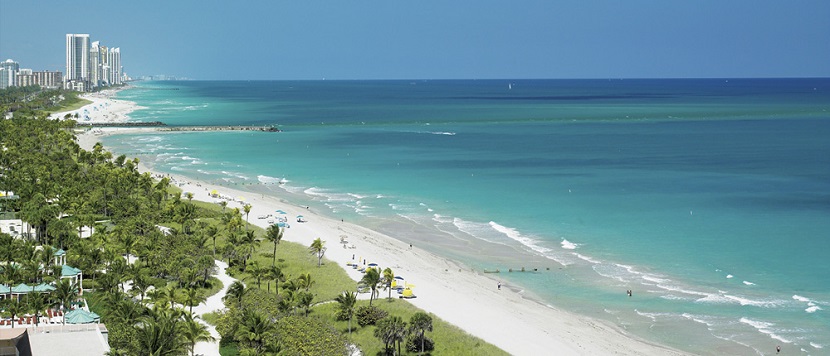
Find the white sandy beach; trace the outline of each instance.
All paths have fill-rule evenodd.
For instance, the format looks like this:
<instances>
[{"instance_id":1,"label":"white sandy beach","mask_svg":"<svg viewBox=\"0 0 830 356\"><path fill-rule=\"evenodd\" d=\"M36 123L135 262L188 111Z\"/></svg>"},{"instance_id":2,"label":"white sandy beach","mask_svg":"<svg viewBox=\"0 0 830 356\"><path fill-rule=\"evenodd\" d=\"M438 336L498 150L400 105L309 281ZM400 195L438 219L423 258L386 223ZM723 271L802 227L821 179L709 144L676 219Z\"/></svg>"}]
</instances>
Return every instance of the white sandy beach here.
<instances>
[{"instance_id":1,"label":"white sandy beach","mask_svg":"<svg viewBox=\"0 0 830 356\"><path fill-rule=\"evenodd\" d=\"M326 241L326 259L345 268L350 277L357 281L363 276L356 270L346 267L347 263L360 258L379 264L382 268L391 267L397 275L406 276L406 282L417 285L412 289L417 298L409 300L415 305L514 355L640 355L645 354L680 355L685 353L646 342L628 335L622 330L604 321L592 319L549 307L524 297L520 291L506 284L498 290L498 280L473 270L404 242L351 223L328 218L305 207L291 205L274 196L264 196L190 180L184 177L173 175L174 183L185 192L193 192L194 199L212 202L216 199L208 194L213 190L230 199L228 208L242 207L243 203L252 205L249 222L264 228L268 225L267 219L257 219L262 215L276 215L275 210L285 210L290 227L286 230L284 240L294 242L307 246L318 237ZM106 97L102 100L111 104L101 106L103 102L94 100L92 104L104 109L97 117L122 122L136 105ZM90 150L100 137L88 132L78 136L78 142L82 148ZM148 129L104 129L104 134L143 131ZM308 222L296 223L296 215L303 215ZM341 235L346 235L347 244L341 244ZM127 108L116 113L115 108ZM244 196L244 202L234 201ZM140 166L141 171L148 171L146 167ZM381 299L387 294L382 291Z\"/></svg>"},{"instance_id":2,"label":"white sandy beach","mask_svg":"<svg viewBox=\"0 0 830 356\"><path fill-rule=\"evenodd\" d=\"M78 116L75 120L79 123L102 123L123 122L129 119L128 114L133 111L142 108L135 103L130 101L120 100L112 98L119 89L107 89L99 92L83 94L81 98L92 101L93 102L75 110L53 113L48 117L52 119L61 119L68 114L74 117L77 113Z\"/></svg>"}]
</instances>

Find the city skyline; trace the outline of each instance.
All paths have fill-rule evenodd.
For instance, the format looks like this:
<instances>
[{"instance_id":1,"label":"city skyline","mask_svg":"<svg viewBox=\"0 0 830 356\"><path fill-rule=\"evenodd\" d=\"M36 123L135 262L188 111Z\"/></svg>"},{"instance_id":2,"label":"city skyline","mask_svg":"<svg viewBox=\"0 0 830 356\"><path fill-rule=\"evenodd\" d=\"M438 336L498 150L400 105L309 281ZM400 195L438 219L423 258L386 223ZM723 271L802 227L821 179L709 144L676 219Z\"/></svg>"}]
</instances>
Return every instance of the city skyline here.
<instances>
[{"instance_id":1,"label":"city skyline","mask_svg":"<svg viewBox=\"0 0 830 356\"><path fill-rule=\"evenodd\" d=\"M28 67L52 70L65 70L59 64L62 45L54 38L67 33L102 33L101 41L130 48L129 72L135 76L163 74L200 79L361 79L614 78L801 77L830 77L830 44L825 35L830 32L829 2L813 0L792 3L740 0L730 2L656 3L650 1L567 3L532 1L517 3L481 1L398 3L253 3L242 6L214 6L196 1L124 3L106 3L85 0L69 3L48 3L50 11L36 11L32 3L0 2L0 58L12 58ZM65 21L87 15L90 7L101 21Z\"/></svg>"}]
</instances>

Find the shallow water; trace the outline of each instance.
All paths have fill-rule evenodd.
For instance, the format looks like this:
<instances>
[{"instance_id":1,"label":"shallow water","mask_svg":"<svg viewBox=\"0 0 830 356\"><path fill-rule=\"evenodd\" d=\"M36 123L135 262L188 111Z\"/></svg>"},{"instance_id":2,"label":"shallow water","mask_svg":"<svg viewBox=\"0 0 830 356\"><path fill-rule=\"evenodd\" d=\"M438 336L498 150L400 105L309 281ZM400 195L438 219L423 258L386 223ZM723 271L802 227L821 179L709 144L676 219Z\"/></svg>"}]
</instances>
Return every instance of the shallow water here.
<instances>
[{"instance_id":1,"label":"shallow water","mask_svg":"<svg viewBox=\"0 0 830 356\"><path fill-rule=\"evenodd\" d=\"M777 344L819 355L830 345L830 264L826 263L830 234L830 79L776 79L772 80L478 81L207 82L148 82L118 94L147 108L130 114L137 121L163 121L172 125L280 125L285 133L220 132L107 136L103 142L114 151L139 157L155 169L262 193L273 192L336 217L361 223L478 269L527 269L525 273L500 273L499 278L532 292L550 305L609 320L644 338L697 353L767 353Z\"/></svg>"}]
</instances>

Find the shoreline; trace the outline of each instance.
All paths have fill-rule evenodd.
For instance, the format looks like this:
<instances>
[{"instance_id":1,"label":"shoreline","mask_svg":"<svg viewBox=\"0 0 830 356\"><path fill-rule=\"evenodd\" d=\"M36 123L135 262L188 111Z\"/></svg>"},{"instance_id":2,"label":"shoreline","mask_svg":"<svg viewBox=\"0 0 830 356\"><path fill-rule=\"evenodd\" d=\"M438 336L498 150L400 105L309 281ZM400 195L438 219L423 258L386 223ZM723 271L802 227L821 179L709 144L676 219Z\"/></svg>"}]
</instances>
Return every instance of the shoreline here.
<instances>
[{"instance_id":1,"label":"shoreline","mask_svg":"<svg viewBox=\"0 0 830 356\"><path fill-rule=\"evenodd\" d=\"M513 290L507 285L501 289L496 288L499 281L448 259L439 256L391 237L351 223L338 221L303 207L293 205L283 200L277 195L261 195L197 181L178 175L161 174L140 163L138 170L160 176L171 176L183 191L192 192L197 200L215 202L208 192L216 190L226 197L234 197L229 200L229 207L241 207L238 197L244 197L244 202L252 206L250 223L267 228L267 219L258 219L257 216L271 214L277 209L286 211L291 227L285 232L285 240L308 246L318 236L328 241L326 258L342 267L352 260L352 255L392 268L396 274L407 276L407 282L417 284L413 291L417 297L411 303L510 353L519 355L548 354L553 350L558 354L618 354L627 355L659 353L680 355L684 352L640 339L605 321L582 316L548 306L523 296L522 291ZM90 151L100 135L136 133L156 130L143 128L108 128L101 130L78 134L78 144ZM127 120L130 111L140 108L134 103L118 100L131 110L119 111L118 115L105 114L115 120ZM358 271L344 267L350 277L357 282L362 276ZM349 248L340 248L339 235L346 235ZM296 223L292 217L303 214L308 222ZM105 111L116 108L111 104L104 106ZM97 104L93 102L77 111ZM368 298L368 294L361 294L361 298Z\"/></svg>"},{"instance_id":2,"label":"shoreline","mask_svg":"<svg viewBox=\"0 0 830 356\"><path fill-rule=\"evenodd\" d=\"M138 105L134 102L114 98L116 93L129 87L125 86L119 88L103 90L99 92L83 94L79 97L93 102L80 108L73 110L52 113L47 117L50 119L62 119L67 114L79 116L76 120L79 124L108 123L121 123L129 120L129 114L133 111L146 108Z\"/></svg>"}]
</instances>

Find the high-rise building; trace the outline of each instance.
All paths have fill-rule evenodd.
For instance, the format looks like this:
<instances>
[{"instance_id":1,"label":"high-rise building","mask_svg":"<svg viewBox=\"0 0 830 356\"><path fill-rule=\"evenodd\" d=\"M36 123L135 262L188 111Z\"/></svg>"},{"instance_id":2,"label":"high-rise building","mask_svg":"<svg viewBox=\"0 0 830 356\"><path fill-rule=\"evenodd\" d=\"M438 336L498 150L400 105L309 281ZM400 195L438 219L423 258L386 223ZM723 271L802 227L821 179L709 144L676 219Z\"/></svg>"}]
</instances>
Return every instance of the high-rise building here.
<instances>
[{"instance_id":1,"label":"high-rise building","mask_svg":"<svg viewBox=\"0 0 830 356\"><path fill-rule=\"evenodd\" d=\"M65 79L66 83L66 87L74 90L83 91L87 90L90 86L90 62L89 58L90 54L90 43L89 34L66 34L66 74Z\"/></svg>"},{"instance_id":2,"label":"high-rise building","mask_svg":"<svg viewBox=\"0 0 830 356\"><path fill-rule=\"evenodd\" d=\"M110 48L109 55L110 76L109 81L111 85L118 85L122 84L121 79L121 56L119 46L114 48Z\"/></svg>"},{"instance_id":3,"label":"high-rise building","mask_svg":"<svg viewBox=\"0 0 830 356\"><path fill-rule=\"evenodd\" d=\"M101 86L102 82L101 73L101 60L99 48L99 41L95 41L91 43L89 60L90 74L90 80L91 86L96 87Z\"/></svg>"},{"instance_id":4,"label":"high-rise building","mask_svg":"<svg viewBox=\"0 0 830 356\"><path fill-rule=\"evenodd\" d=\"M19 69L19 64L11 59L7 59L6 61L0 62L0 89L4 89L10 87L15 86L17 82L16 77L18 73Z\"/></svg>"}]
</instances>

